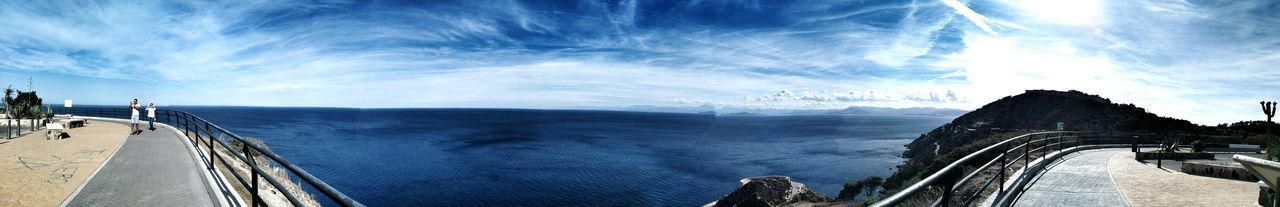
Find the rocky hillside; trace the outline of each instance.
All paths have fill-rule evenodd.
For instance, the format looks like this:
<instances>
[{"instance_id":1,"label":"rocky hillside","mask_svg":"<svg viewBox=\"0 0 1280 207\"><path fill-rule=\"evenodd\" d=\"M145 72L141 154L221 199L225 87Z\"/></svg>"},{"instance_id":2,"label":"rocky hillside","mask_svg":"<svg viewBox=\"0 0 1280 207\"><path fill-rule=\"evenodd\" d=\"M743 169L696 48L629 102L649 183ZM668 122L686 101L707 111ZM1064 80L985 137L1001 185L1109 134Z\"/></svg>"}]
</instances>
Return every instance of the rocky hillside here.
<instances>
[{"instance_id":1,"label":"rocky hillside","mask_svg":"<svg viewBox=\"0 0 1280 207\"><path fill-rule=\"evenodd\" d=\"M1022 130L1055 130L1057 122L1063 122L1066 130L1106 130L1148 132L1174 132L1203 133L1215 130L1188 121L1155 115L1131 104L1119 104L1098 96L1076 91L1029 90L1022 94L1005 97L959 117L921 136L908 145L903 155L906 160L895 174L886 180L886 189L896 189L927 172L936 170L954 158L942 157L956 149L967 149L973 147L961 147L965 144L1003 132Z\"/></svg>"},{"instance_id":2,"label":"rocky hillside","mask_svg":"<svg viewBox=\"0 0 1280 207\"><path fill-rule=\"evenodd\" d=\"M827 196L813 190L798 182L794 181L789 177L783 176L763 176L761 177L754 177L741 180L742 186L714 202L704 205L704 207L756 207L785 206L808 206L815 203L824 203L833 200Z\"/></svg>"}]
</instances>

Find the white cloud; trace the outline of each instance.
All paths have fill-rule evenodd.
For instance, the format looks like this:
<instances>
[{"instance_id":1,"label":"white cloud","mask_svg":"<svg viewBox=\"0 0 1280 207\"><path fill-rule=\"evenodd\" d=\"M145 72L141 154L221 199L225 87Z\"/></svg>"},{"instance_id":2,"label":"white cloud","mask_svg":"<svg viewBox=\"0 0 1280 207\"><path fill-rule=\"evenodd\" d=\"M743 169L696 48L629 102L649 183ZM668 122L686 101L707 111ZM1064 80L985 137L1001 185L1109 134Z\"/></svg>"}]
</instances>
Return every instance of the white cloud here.
<instances>
[{"instance_id":1,"label":"white cloud","mask_svg":"<svg viewBox=\"0 0 1280 207\"><path fill-rule=\"evenodd\" d=\"M1275 98L1280 92L1256 89L1275 85L1277 72L1265 66L1280 64L1273 56L1279 48L1272 45L1280 41L1274 36L1279 30L1260 26L1277 23L1276 17L1259 17L1250 12L1261 1L1243 1L1214 5L1196 5L1175 1L1115 1L1074 4L1070 8L1053 6L1042 1L1013 1L1014 9L1001 16L1019 17L1032 16L1037 18L1026 18L989 20L1020 26L1019 30L994 36L971 32L965 38L966 49L934 64L939 67L959 69L947 77L963 77L969 86L957 86L958 91L974 96L976 105L1028 89L1079 90L1100 95L1121 103L1133 103L1161 115L1187 119L1197 123L1208 124L1256 119L1253 103L1260 99ZM1045 14L1044 10L1055 10L1060 14Z\"/></svg>"},{"instance_id":2,"label":"white cloud","mask_svg":"<svg viewBox=\"0 0 1280 207\"><path fill-rule=\"evenodd\" d=\"M700 104L810 108L838 108L853 105L906 107L928 106L972 109L998 98L1031 89L1079 90L1146 107L1158 113L1207 124L1256 118L1255 101L1279 98L1280 62L1280 19L1268 1L1236 1L1206 4L1172 0L1070 2L1030 0L967 1L945 0L868 3L807 1L784 7L758 8L752 11L778 12L781 25L719 25L691 20L652 20L640 2L584 4L576 12L556 11L512 1L472 2L424 8L395 8L366 13L308 13L342 6L343 2L319 4L276 2L0 2L0 60L0 68L21 73L59 73L149 83L167 88L166 96L193 104L357 106L374 107L529 107L548 108L595 105ZM961 29L963 34L941 33L952 28Z\"/></svg>"}]
</instances>

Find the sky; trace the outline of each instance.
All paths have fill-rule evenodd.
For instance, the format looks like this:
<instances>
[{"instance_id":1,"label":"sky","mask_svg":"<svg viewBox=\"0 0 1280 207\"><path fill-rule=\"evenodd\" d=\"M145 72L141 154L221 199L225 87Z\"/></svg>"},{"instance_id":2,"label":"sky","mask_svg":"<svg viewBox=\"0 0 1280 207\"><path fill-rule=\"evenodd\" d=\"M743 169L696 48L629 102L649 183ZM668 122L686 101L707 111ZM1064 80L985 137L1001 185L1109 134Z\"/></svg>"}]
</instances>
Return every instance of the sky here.
<instances>
[{"instance_id":1,"label":"sky","mask_svg":"<svg viewBox=\"0 0 1280 207\"><path fill-rule=\"evenodd\" d=\"M431 1L4 1L0 1L0 82L21 90L37 90L46 101L71 99L80 104L123 104L133 97L160 105L192 105L462 108L530 108L563 109L631 106L635 105L807 109L843 108L847 106L976 108L994 100L1030 89L1076 90L1143 107L1155 113L1205 124L1264 119L1256 102L1280 97L1280 2L1263 0L1215 1L1080 0L754 1L712 0L670 1L517 1L501 0Z\"/></svg>"}]
</instances>

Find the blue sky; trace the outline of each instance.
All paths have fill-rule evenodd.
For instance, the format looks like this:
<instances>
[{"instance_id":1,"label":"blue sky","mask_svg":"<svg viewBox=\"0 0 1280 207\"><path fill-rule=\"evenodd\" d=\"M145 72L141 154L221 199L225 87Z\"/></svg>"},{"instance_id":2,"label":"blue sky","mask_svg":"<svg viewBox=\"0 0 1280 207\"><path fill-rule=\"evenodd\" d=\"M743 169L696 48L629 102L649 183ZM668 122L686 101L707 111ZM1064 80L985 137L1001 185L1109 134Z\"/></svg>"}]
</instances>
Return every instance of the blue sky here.
<instances>
[{"instance_id":1,"label":"blue sky","mask_svg":"<svg viewBox=\"0 0 1280 207\"><path fill-rule=\"evenodd\" d=\"M1055 0L783 1L472 1L295 2L291 1L124 1L118 2L0 1L0 82L26 90L28 77L47 100L73 99L85 104L117 104L134 97L164 105L240 105L273 106L576 108L640 105L810 109L861 106L975 108L998 98L1031 89L1079 90L1144 107L1154 112L1206 124L1261 119L1256 101L1280 97L1280 5L1274 1L1149 1Z\"/></svg>"}]
</instances>

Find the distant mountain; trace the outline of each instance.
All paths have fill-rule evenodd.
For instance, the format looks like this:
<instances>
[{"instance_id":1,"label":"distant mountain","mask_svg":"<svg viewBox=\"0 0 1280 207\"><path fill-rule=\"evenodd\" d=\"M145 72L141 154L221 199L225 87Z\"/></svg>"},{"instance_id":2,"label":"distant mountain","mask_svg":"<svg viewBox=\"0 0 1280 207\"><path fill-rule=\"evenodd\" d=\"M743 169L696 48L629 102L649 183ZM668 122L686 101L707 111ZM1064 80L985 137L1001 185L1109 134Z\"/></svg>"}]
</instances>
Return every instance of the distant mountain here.
<instances>
[{"instance_id":1,"label":"distant mountain","mask_svg":"<svg viewBox=\"0 0 1280 207\"><path fill-rule=\"evenodd\" d=\"M715 106L711 105L705 105L689 107L669 106L638 105L637 105L632 106L618 107L589 107L590 109L609 110L627 111L644 112L652 112L675 113L688 113L711 114L715 114L717 110Z\"/></svg>"},{"instance_id":2,"label":"distant mountain","mask_svg":"<svg viewBox=\"0 0 1280 207\"><path fill-rule=\"evenodd\" d=\"M1075 91L1028 90L1024 93L1014 96L1009 96L987 104L979 109L963 114L952 121L922 135L911 143L906 145L907 149L902 155L907 159L886 182L887 189L897 188L905 182L926 172L932 172L949 163L934 163L938 160L952 160L956 158L938 158L947 155L956 149L970 149L974 147L960 148L966 144L989 137L1001 131L1016 130L1053 130L1058 122L1063 122L1066 130L1106 130L1148 132L1175 132L1206 133L1217 130L1208 127L1197 125L1185 120L1158 116L1131 104L1119 104L1098 96ZM967 154L967 152L958 152L952 154Z\"/></svg>"},{"instance_id":3,"label":"distant mountain","mask_svg":"<svg viewBox=\"0 0 1280 207\"><path fill-rule=\"evenodd\" d=\"M761 114L746 112L737 112L733 113L724 114L722 115L735 116L759 116L764 115L766 114Z\"/></svg>"},{"instance_id":4,"label":"distant mountain","mask_svg":"<svg viewBox=\"0 0 1280 207\"><path fill-rule=\"evenodd\" d=\"M828 112L828 114L875 114L898 115L913 115L936 116L957 117L970 111L954 109L934 108L923 107L901 108L871 107L864 107L854 106L841 110Z\"/></svg>"},{"instance_id":5,"label":"distant mountain","mask_svg":"<svg viewBox=\"0 0 1280 207\"><path fill-rule=\"evenodd\" d=\"M871 112L867 110L865 110L859 107L850 107L842 110L832 111L826 112L826 114L870 114Z\"/></svg>"},{"instance_id":6,"label":"distant mountain","mask_svg":"<svg viewBox=\"0 0 1280 207\"><path fill-rule=\"evenodd\" d=\"M727 107L717 108L711 105L705 105L693 107L682 107L639 105L620 107L608 108L590 108L593 109L648 112L684 113L716 114L729 116L752 115L821 115L825 114L832 115L852 115L856 114L867 115L910 115L931 116L954 117L959 116L969 111L955 109L933 108L924 107L904 108L870 107L854 106L843 109L791 109L769 108L745 108Z\"/></svg>"}]
</instances>

